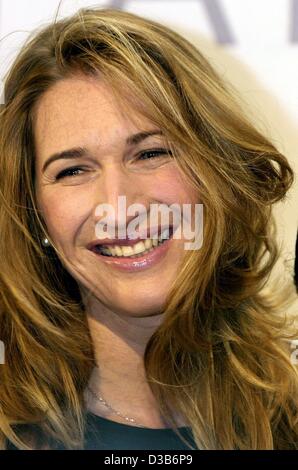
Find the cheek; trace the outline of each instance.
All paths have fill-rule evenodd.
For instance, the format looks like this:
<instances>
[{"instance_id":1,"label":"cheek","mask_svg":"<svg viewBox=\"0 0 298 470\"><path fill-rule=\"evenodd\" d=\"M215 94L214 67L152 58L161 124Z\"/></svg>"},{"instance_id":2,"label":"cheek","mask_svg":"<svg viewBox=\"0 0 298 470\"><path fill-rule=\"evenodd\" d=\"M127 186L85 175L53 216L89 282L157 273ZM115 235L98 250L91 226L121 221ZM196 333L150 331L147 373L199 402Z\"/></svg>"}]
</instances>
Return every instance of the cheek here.
<instances>
[{"instance_id":1,"label":"cheek","mask_svg":"<svg viewBox=\"0 0 298 470\"><path fill-rule=\"evenodd\" d=\"M76 195L71 192L62 192L46 191L40 191L39 198L39 207L49 234L55 243L59 246L72 239L84 220L88 215L88 209L90 209L90 204L88 199L83 197L78 198Z\"/></svg>"},{"instance_id":2,"label":"cheek","mask_svg":"<svg viewBox=\"0 0 298 470\"><path fill-rule=\"evenodd\" d=\"M174 165L168 165L162 173L155 179L154 184L154 193L156 198L169 204L177 202L181 204L186 203L193 203L198 201L197 193L195 191L184 178L177 166L173 164Z\"/></svg>"},{"instance_id":3,"label":"cheek","mask_svg":"<svg viewBox=\"0 0 298 470\"><path fill-rule=\"evenodd\" d=\"M177 250L184 248L185 239L189 240L193 238L201 223L201 219L199 214L199 210L196 205L201 203L198 191L193 188L177 167L174 165L166 169L168 170L155 182L156 190L154 194L155 198L169 206L175 204L179 206L181 210L181 214L177 214L178 218L177 222L181 221L181 241L179 238L174 241ZM182 215L182 221L180 218Z\"/></svg>"}]
</instances>

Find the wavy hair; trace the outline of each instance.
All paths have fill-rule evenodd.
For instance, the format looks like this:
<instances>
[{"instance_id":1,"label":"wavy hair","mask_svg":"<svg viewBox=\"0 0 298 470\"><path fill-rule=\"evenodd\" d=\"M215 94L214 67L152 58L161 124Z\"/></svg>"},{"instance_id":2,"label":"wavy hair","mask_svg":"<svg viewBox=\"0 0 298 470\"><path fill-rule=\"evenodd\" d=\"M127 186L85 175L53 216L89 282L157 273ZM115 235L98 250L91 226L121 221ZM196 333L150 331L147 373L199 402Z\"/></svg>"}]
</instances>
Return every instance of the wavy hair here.
<instances>
[{"instance_id":1,"label":"wavy hair","mask_svg":"<svg viewBox=\"0 0 298 470\"><path fill-rule=\"evenodd\" d=\"M166 26L130 13L111 9L80 9L76 14L43 27L29 38L15 60L5 79L5 101L0 113L0 260L0 335L5 344L6 362L0 368L0 448L5 449L9 440L20 449L55 448L57 441L68 449L82 448L84 444L85 415L83 393L95 364L94 353L84 307L77 283L64 268L62 255L53 247L45 252L39 240L48 232L38 210L35 192L34 107L43 94L58 81L79 73L100 77L140 112L163 130L173 147L172 152L182 172L197 191L204 208L204 241L201 249L187 253L164 307L164 321L149 340L144 357L147 379L165 417L177 427L171 410L181 413L191 428L199 449L298 449L298 373L291 360L288 342L298 336L286 310L285 291L272 295L264 290L279 255L272 204L283 200L294 179L293 172L287 160L248 120L230 85L224 82L196 47Z\"/></svg>"}]
</instances>

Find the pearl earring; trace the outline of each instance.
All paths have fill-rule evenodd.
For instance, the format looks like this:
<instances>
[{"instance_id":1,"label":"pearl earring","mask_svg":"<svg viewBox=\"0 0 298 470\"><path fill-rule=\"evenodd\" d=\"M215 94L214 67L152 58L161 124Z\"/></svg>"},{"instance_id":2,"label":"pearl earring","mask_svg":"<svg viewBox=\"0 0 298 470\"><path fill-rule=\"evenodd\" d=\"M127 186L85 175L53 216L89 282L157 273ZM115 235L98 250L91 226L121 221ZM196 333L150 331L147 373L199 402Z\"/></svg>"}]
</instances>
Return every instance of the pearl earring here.
<instances>
[{"instance_id":1,"label":"pearl earring","mask_svg":"<svg viewBox=\"0 0 298 470\"><path fill-rule=\"evenodd\" d=\"M48 247L50 246L50 242L49 242L48 238L43 238L42 240L42 244L44 247Z\"/></svg>"}]
</instances>

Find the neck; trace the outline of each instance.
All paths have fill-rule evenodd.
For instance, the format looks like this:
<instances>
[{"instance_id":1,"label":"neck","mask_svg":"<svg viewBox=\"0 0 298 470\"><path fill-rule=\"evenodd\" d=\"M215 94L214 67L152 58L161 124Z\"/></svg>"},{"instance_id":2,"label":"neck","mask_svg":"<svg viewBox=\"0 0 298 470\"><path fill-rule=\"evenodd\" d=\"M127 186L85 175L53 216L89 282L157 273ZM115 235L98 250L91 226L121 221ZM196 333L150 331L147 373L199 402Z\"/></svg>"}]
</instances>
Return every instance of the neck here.
<instances>
[{"instance_id":1,"label":"neck","mask_svg":"<svg viewBox=\"0 0 298 470\"><path fill-rule=\"evenodd\" d=\"M93 343L95 357L98 367L94 368L88 385L98 395L103 397L114 408L128 416L134 417L154 427L163 427L163 422L156 402L146 379L143 361L144 352L148 341L162 320L162 314L143 317L135 317L118 314L95 302L88 304L87 317L91 336ZM87 401L87 407L92 411L108 418L112 413L93 397L88 394Z\"/></svg>"}]
</instances>

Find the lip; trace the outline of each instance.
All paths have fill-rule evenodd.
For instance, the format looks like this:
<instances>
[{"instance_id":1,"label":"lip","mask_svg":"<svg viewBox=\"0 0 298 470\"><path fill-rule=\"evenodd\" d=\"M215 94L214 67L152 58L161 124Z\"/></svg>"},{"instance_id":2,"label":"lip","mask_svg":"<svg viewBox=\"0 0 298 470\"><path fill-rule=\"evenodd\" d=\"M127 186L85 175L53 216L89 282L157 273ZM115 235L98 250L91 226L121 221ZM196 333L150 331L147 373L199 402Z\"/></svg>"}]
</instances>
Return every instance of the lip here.
<instances>
[{"instance_id":1,"label":"lip","mask_svg":"<svg viewBox=\"0 0 298 470\"><path fill-rule=\"evenodd\" d=\"M112 257L104 256L96 252L91 250L94 256L96 256L101 261L117 269L128 272L136 272L144 270L149 268L159 263L166 255L171 245L173 234L170 238L165 240L163 244L156 247L151 251L138 258L130 258ZM135 244L137 240L133 240Z\"/></svg>"}]
</instances>

